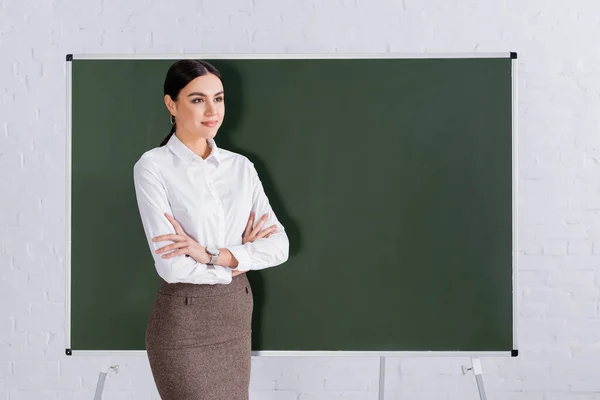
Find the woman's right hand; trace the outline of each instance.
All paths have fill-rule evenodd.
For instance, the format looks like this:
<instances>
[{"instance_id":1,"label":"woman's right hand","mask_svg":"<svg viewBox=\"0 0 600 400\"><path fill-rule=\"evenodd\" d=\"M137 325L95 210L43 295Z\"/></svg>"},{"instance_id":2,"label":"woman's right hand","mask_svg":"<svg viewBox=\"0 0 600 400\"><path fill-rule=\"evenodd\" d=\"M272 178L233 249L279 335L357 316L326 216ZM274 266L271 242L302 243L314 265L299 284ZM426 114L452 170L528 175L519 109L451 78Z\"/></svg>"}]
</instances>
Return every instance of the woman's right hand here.
<instances>
[{"instance_id":1,"label":"woman's right hand","mask_svg":"<svg viewBox=\"0 0 600 400\"><path fill-rule=\"evenodd\" d=\"M268 237L276 231L276 224L262 230L259 230L267 219L268 214L264 214L259 221L254 229L252 228L254 221L254 212L251 212L246 228L244 232L242 240L242 244L253 241L259 238Z\"/></svg>"},{"instance_id":2,"label":"woman's right hand","mask_svg":"<svg viewBox=\"0 0 600 400\"><path fill-rule=\"evenodd\" d=\"M252 229L254 222L254 212L251 212L246 228L244 232L242 240L242 244L253 241L259 238L265 237L266 238L276 231L276 225L271 226L260 231L260 229L266 220L268 216L267 214L264 214L259 221L254 229ZM234 270L232 273L232 278L248 271L238 271Z\"/></svg>"}]
</instances>

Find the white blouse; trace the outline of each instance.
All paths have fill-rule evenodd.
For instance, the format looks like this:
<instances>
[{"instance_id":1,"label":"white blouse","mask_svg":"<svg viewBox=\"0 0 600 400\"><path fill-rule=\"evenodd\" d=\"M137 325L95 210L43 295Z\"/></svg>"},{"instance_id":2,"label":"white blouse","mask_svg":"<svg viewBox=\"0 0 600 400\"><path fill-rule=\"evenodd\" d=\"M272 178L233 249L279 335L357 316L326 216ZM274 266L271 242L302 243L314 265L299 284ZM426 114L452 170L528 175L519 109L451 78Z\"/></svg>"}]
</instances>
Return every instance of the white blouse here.
<instances>
[{"instance_id":1,"label":"white blouse","mask_svg":"<svg viewBox=\"0 0 600 400\"><path fill-rule=\"evenodd\" d=\"M203 159L186 146L174 133L166 145L146 151L135 164L133 169L135 193L140 214L147 241L159 276L169 283L179 282L201 284L227 284L231 282L233 270L258 270L279 265L288 260L289 242L284 228L278 220L271 207L253 163L246 156L227 150L218 148L214 139L206 139L212 151L207 158ZM189 236L205 247L215 246L228 249L240 263L235 269L225 266L204 264L184 255L164 259L154 251L174 242L170 241L153 242L152 237L176 232L166 216L165 211L173 216ZM265 213L269 215L260 230L275 224L278 229L268 237L242 244L242 239L251 211L255 211L254 226Z\"/></svg>"}]
</instances>

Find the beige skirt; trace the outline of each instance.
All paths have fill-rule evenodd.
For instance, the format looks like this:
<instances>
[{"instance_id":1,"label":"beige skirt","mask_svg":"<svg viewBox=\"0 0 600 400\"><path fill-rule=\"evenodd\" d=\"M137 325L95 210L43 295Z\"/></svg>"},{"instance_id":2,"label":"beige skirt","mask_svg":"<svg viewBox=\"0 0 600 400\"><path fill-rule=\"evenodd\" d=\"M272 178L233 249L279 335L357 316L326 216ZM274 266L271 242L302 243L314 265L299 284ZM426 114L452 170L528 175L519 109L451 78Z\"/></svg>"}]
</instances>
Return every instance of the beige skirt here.
<instances>
[{"instance_id":1,"label":"beige skirt","mask_svg":"<svg viewBox=\"0 0 600 400\"><path fill-rule=\"evenodd\" d=\"M246 274L241 274L232 278L232 282L226 285L218 284L213 285L180 283L169 284L162 279L146 329L146 348L153 377L162 400L248 400L251 362L251 325L253 306L253 294Z\"/></svg>"}]
</instances>

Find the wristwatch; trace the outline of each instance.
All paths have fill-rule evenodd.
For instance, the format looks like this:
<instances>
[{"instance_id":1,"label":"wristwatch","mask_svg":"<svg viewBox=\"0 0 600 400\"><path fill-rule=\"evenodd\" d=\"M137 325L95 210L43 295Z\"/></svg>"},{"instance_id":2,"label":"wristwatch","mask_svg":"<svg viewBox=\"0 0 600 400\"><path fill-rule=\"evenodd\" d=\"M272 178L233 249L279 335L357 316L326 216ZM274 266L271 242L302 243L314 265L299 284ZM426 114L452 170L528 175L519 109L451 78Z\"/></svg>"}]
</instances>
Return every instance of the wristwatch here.
<instances>
[{"instance_id":1,"label":"wristwatch","mask_svg":"<svg viewBox=\"0 0 600 400\"><path fill-rule=\"evenodd\" d=\"M220 252L219 248L215 246L216 247L208 247L207 246L206 251L211 257L210 261L206 264L216 264L219 256Z\"/></svg>"}]
</instances>

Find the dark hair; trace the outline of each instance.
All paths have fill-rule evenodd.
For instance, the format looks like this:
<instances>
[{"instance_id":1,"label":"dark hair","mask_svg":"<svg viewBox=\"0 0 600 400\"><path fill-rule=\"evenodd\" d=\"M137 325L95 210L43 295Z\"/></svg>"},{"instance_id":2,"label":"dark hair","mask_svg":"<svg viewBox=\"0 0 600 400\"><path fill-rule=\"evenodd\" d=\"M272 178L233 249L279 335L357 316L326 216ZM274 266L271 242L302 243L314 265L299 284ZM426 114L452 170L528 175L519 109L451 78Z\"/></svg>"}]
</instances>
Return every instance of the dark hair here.
<instances>
[{"instance_id":1,"label":"dark hair","mask_svg":"<svg viewBox=\"0 0 600 400\"><path fill-rule=\"evenodd\" d=\"M206 75L210 73L215 75L222 81L221 73L212 65L206 61L191 59L184 59L176 62L171 66L167 72L164 84L164 95L169 95L175 102L177 99L180 91L190 82L197 77ZM168 141L176 129L176 122L172 127L170 132L160 145L160 146L164 146Z\"/></svg>"}]
</instances>

